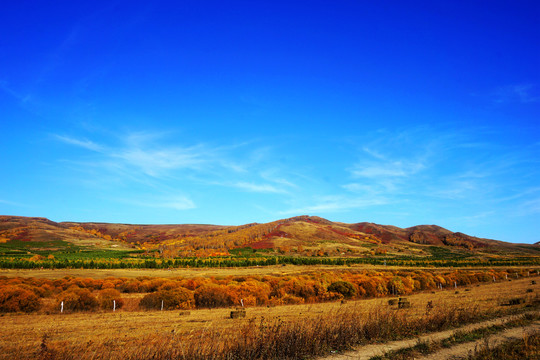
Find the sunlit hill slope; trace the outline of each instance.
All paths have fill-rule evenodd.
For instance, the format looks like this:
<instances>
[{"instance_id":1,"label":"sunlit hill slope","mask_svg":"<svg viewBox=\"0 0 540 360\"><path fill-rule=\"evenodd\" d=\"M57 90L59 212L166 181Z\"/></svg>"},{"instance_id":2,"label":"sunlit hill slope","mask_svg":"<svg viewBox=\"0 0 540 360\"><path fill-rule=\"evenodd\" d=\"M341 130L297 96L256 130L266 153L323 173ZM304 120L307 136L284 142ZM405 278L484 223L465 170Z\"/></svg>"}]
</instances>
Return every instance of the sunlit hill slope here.
<instances>
[{"instance_id":1,"label":"sunlit hill slope","mask_svg":"<svg viewBox=\"0 0 540 360\"><path fill-rule=\"evenodd\" d=\"M352 224L340 223L313 216L299 216L261 224L255 223L238 226L200 225L187 224L179 225L143 225L98 223L54 222L44 218L9 216L0 216L0 245L15 247L19 245L28 250L45 249L51 250L72 247L115 250L130 249L142 249L163 257L194 256L212 256L227 255L241 251L310 256L335 256L394 255L427 256L440 249L453 252L480 255L538 254L538 246L533 245L515 244L475 237L445 229L435 225L422 225L406 228L364 222Z\"/></svg>"}]
</instances>

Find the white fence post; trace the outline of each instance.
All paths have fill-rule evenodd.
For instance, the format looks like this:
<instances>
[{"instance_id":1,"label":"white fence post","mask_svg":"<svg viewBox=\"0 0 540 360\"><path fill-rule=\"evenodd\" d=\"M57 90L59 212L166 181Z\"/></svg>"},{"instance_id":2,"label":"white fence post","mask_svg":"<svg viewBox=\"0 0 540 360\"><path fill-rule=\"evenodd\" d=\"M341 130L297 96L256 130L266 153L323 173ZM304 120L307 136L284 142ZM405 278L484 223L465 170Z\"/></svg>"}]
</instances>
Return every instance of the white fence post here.
<instances>
[{"instance_id":1,"label":"white fence post","mask_svg":"<svg viewBox=\"0 0 540 360\"><path fill-rule=\"evenodd\" d=\"M64 303L62 300L61 305L61 313L63 313Z\"/></svg>"},{"instance_id":2,"label":"white fence post","mask_svg":"<svg viewBox=\"0 0 540 360\"><path fill-rule=\"evenodd\" d=\"M117 301L113 300L113 312L115 312L116 306L116 302Z\"/></svg>"}]
</instances>

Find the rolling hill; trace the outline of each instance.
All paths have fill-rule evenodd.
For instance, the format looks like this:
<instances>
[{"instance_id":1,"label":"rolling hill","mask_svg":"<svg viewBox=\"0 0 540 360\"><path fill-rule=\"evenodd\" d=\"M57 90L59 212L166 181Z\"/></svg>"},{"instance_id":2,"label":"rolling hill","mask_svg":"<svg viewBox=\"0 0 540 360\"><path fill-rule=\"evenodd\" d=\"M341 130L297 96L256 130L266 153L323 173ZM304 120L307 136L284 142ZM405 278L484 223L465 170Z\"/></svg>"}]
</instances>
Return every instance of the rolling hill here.
<instances>
[{"instance_id":1,"label":"rolling hill","mask_svg":"<svg viewBox=\"0 0 540 360\"><path fill-rule=\"evenodd\" d=\"M255 223L238 226L205 225L197 224L165 225L144 225L101 223L54 222L45 218L12 216L0 216L0 250L36 251L42 249L52 250L73 247L85 249L116 250L140 249L155 252L164 257L224 255L246 251L308 256L341 256L388 255L426 256L442 251L449 253L482 256L538 254L538 246L508 243L489 239L479 238L448 230L436 225L420 225L407 228L363 222L352 224L333 222L316 216L299 216L267 223Z\"/></svg>"}]
</instances>

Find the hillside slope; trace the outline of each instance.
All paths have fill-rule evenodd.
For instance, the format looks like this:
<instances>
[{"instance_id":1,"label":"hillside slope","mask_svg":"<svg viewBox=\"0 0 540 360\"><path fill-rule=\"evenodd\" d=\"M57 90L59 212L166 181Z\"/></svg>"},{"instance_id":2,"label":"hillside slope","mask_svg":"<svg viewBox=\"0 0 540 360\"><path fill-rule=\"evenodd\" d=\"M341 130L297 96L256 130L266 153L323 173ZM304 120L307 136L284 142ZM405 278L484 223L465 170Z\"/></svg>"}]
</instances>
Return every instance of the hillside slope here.
<instances>
[{"instance_id":1,"label":"hillside slope","mask_svg":"<svg viewBox=\"0 0 540 360\"><path fill-rule=\"evenodd\" d=\"M0 244L11 245L21 245L18 247L29 249L27 250L46 248L50 250L68 247L72 245L100 249L124 249L131 248L126 244L116 241L110 237L88 231L81 231L61 223L57 223L45 218L35 217L0 216Z\"/></svg>"},{"instance_id":2,"label":"hillside slope","mask_svg":"<svg viewBox=\"0 0 540 360\"><path fill-rule=\"evenodd\" d=\"M316 216L299 216L261 224L255 223L238 226L200 225L193 224L173 225L145 225L65 222L57 223L44 218L9 216L0 216L0 243L10 244L15 243L33 244L37 247L68 243L105 249L112 248L120 249L137 248L157 251L163 256L169 257L184 256L202 256L223 255L239 251L257 251L312 256L393 255L425 256L442 251L472 255L522 254L538 254L538 246L506 243L499 241L479 238L448 230L436 225L422 225L405 228L364 222L352 224L333 222Z\"/></svg>"}]
</instances>

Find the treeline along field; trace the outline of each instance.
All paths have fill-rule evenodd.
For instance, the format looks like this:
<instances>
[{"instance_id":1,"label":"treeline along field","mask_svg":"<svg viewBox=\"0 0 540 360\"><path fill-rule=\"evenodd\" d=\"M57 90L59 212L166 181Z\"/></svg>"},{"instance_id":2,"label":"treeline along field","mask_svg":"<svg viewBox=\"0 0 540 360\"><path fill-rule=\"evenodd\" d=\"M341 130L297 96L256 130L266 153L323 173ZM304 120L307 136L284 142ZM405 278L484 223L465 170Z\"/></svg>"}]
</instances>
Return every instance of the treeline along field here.
<instances>
[{"instance_id":1,"label":"treeline along field","mask_svg":"<svg viewBox=\"0 0 540 360\"><path fill-rule=\"evenodd\" d=\"M109 310L121 308L127 300L132 310L141 309L179 309L214 308L244 305L251 306L317 303L350 299L361 299L387 296L392 295L399 296L422 291L461 288L472 284L497 282L538 276L538 269L530 268L519 269L461 270L326 270L312 271L292 276L284 275L263 275L157 278L153 277L121 278L112 277L101 279L70 277L53 279L0 276L0 312L59 312L63 302L65 311L86 311Z\"/></svg>"},{"instance_id":2,"label":"treeline along field","mask_svg":"<svg viewBox=\"0 0 540 360\"><path fill-rule=\"evenodd\" d=\"M92 269L153 269L186 268L191 267L195 268L208 267L214 268L225 267L242 267L284 265L328 265L332 266L353 265L359 264L420 267L482 267L529 266L540 265L540 257L523 257L484 259L455 259L433 258L398 257L378 258L364 257L342 258L314 257L261 256L259 257L223 257L201 258L164 259L148 258L106 258L108 257L71 259L39 258L29 259L5 257L0 260L0 268L7 269L64 269L69 268Z\"/></svg>"}]
</instances>

